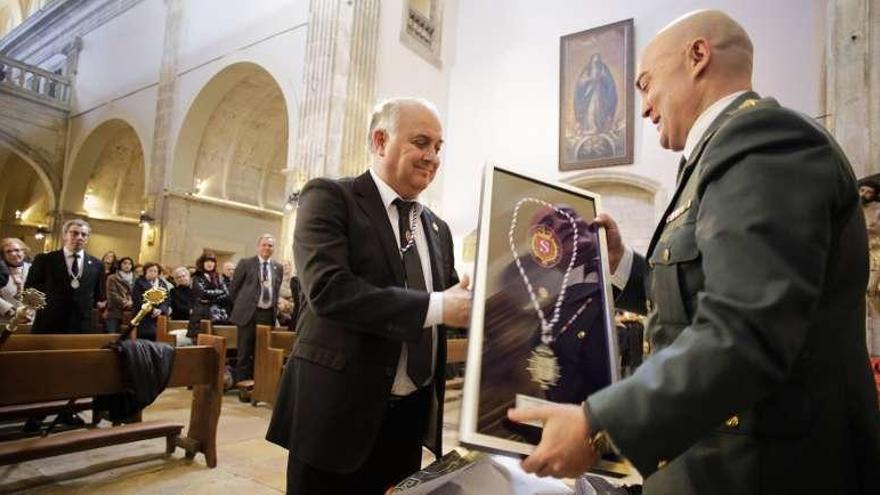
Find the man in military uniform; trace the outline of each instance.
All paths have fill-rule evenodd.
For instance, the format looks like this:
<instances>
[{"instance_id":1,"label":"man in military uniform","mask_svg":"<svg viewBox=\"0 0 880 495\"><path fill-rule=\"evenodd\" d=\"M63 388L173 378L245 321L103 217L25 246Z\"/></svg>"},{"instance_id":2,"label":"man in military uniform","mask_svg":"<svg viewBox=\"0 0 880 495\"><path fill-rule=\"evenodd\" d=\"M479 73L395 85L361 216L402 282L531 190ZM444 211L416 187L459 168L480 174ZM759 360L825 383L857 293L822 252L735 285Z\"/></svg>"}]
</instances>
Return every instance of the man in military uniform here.
<instances>
[{"instance_id":1,"label":"man in military uniform","mask_svg":"<svg viewBox=\"0 0 880 495\"><path fill-rule=\"evenodd\" d=\"M597 220L607 228L611 269L630 274L617 306L648 314L646 333L653 353L631 376L590 396L583 407L558 405L509 412L511 421L543 420L543 440L522 467L539 475L572 476L587 470L605 447L617 448L645 476L645 493L696 494L791 493L875 494L880 486L880 418L864 340L864 293L868 272L865 226L851 167L834 139L813 121L751 91L752 45L744 29L721 11L701 11L684 16L663 30L645 48L636 82L642 97L642 115L657 125L662 147L682 153L676 190L644 258L623 247L615 222L606 215ZM794 180L799 194L787 194Z\"/></svg>"}]
</instances>

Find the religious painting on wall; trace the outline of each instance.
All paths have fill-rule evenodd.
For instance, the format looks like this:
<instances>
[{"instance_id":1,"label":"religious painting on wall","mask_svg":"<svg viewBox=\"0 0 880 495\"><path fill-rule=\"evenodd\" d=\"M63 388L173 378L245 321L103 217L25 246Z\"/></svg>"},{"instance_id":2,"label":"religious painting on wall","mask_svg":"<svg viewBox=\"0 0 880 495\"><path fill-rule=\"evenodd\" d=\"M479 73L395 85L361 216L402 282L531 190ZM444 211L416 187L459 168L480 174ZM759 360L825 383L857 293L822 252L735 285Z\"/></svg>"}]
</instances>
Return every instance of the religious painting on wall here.
<instances>
[{"instance_id":1,"label":"religious painting on wall","mask_svg":"<svg viewBox=\"0 0 880 495\"><path fill-rule=\"evenodd\" d=\"M559 169L564 171L633 163L634 54L633 39L633 19L615 23L563 36L560 45L560 88Z\"/></svg>"},{"instance_id":2,"label":"religious painting on wall","mask_svg":"<svg viewBox=\"0 0 880 495\"><path fill-rule=\"evenodd\" d=\"M479 225L473 301L459 438L463 445L496 452L529 454L540 439L542 425L510 422L505 414L510 407L536 407L549 402L580 404L587 396L619 379L618 363L605 232L591 222L600 210L600 196L565 184L546 182L531 176L490 165L485 172Z\"/></svg>"}]
</instances>

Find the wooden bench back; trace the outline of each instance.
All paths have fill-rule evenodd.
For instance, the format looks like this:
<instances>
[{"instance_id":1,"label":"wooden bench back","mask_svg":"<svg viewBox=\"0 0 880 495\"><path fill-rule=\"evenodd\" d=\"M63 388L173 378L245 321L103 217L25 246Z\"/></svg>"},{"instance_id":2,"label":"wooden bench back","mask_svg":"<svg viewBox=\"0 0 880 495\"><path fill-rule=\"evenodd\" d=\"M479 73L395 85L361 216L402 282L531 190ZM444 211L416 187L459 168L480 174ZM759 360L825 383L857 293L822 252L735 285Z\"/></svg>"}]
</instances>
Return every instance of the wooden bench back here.
<instances>
[{"instance_id":1,"label":"wooden bench back","mask_svg":"<svg viewBox=\"0 0 880 495\"><path fill-rule=\"evenodd\" d=\"M256 332L254 381L254 387L251 399L253 405L263 402L270 404L274 403L279 380L285 359L289 356L292 351L296 334L283 327L271 327L267 325L257 325Z\"/></svg>"},{"instance_id":2,"label":"wooden bench back","mask_svg":"<svg viewBox=\"0 0 880 495\"><path fill-rule=\"evenodd\" d=\"M463 363L466 361L468 341L466 338L455 338L447 340L447 364Z\"/></svg>"},{"instance_id":3,"label":"wooden bench back","mask_svg":"<svg viewBox=\"0 0 880 495\"><path fill-rule=\"evenodd\" d=\"M237 327L234 325L215 325L209 320L201 320L200 324L201 332L211 335L215 335L225 337L227 344L227 349L237 349Z\"/></svg>"},{"instance_id":4,"label":"wooden bench back","mask_svg":"<svg viewBox=\"0 0 880 495\"><path fill-rule=\"evenodd\" d=\"M99 349L111 342L117 340L119 336L115 334L20 334L16 333L10 336L0 351L1 352L47 350Z\"/></svg>"},{"instance_id":5,"label":"wooden bench back","mask_svg":"<svg viewBox=\"0 0 880 495\"><path fill-rule=\"evenodd\" d=\"M41 335L42 344L52 350L21 350L0 352L0 407L118 393L123 391L122 365L114 350L93 348L59 349L68 344L85 345L86 340L95 336ZM198 346L177 348L168 387L193 386L193 396L189 426L186 437L168 433L168 453L172 451L174 445L186 448L189 459L199 451L204 454L209 468L217 465L216 432L222 403L223 381L223 366L225 358L225 339L210 335L198 335ZM72 438L56 442L49 436L50 441L60 444L53 450L34 445L33 455L44 456L125 441L132 430L138 430L137 426L126 425L118 430L99 429L94 435L103 437L96 443L91 441L91 434L87 432L75 443ZM88 337L73 340L69 337Z\"/></svg>"},{"instance_id":6,"label":"wooden bench back","mask_svg":"<svg viewBox=\"0 0 880 495\"><path fill-rule=\"evenodd\" d=\"M10 405L116 393L123 391L122 370L115 352L107 349L86 348L62 349L62 345L70 341L69 335L47 336L42 337L55 337L56 342L49 344L50 350L3 351L0 355L0 405ZM222 368L224 340L208 335L199 338L199 346L177 349L171 377L168 387L203 385L222 387Z\"/></svg>"}]
</instances>

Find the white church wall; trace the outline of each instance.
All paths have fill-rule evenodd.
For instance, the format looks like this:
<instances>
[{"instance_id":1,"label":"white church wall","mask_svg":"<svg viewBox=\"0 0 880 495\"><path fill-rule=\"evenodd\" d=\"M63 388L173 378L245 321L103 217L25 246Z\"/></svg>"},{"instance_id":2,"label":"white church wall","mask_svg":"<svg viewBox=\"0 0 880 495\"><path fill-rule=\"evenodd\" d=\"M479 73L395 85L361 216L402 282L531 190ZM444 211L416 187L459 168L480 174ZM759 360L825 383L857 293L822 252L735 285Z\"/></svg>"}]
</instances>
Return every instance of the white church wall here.
<instances>
[{"instance_id":1,"label":"white church wall","mask_svg":"<svg viewBox=\"0 0 880 495\"><path fill-rule=\"evenodd\" d=\"M73 115L89 111L113 101L125 100L128 95L157 83L163 48L166 2L162 0L144 0L124 13L83 36L76 77L73 86L74 102Z\"/></svg>"},{"instance_id":2,"label":"white church wall","mask_svg":"<svg viewBox=\"0 0 880 495\"><path fill-rule=\"evenodd\" d=\"M689 0L590 2L567 0L538 5L530 0L510 0L501 4L487 1L461 1L457 17L455 65L451 68L444 166L444 194L441 211L458 239L476 228L481 171L484 163L494 162L560 180L579 175L558 172L559 40L561 36L633 17L637 60L642 49L658 30L679 16L697 8L721 8L740 22L750 34L755 47L754 87L760 94L777 97L781 103L813 116L821 115L823 25L825 0L799 0L719 2L708 3ZM679 154L661 149L653 125L639 118L641 99L635 94L634 164L606 169L649 178L660 183L664 197L673 189ZM657 213L648 205L647 214Z\"/></svg>"},{"instance_id":3,"label":"white church wall","mask_svg":"<svg viewBox=\"0 0 880 495\"><path fill-rule=\"evenodd\" d=\"M450 79L451 71L455 64L457 35L455 31L457 23L459 4L459 0L440 0L443 5L443 21L441 39L441 67L437 67L400 42L401 30L405 0L386 0L381 3L380 14L380 22L377 45L376 82L376 101L396 96L415 96L425 98L436 105L444 124L448 122L448 114ZM444 164L433 183L423 195L422 200L435 207L439 206L444 192L443 188L445 169Z\"/></svg>"}]
</instances>

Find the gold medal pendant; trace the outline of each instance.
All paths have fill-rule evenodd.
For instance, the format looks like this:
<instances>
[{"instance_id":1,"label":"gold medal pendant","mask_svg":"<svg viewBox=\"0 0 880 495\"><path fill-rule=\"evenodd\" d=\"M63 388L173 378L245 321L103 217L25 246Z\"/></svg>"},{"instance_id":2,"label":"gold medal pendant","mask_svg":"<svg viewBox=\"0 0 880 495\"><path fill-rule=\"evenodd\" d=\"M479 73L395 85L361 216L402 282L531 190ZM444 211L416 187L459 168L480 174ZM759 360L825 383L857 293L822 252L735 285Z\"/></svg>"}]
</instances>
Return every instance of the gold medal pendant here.
<instances>
[{"instance_id":1,"label":"gold medal pendant","mask_svg":"<svg viewBox=\"0 0 880 495\"><path fill-rule=\"evenodd\" d=\"M77 289L80 287L80 283L78 279L75 278L71 280L70 283L71 288L76 289Z\"/></svg>"},{"instance_id":2,"label":"gold medal pendant","mask_svg":"<svg viewBox=\"0 0 880 495\"><path fill-rule=\"evenodd\" d=\"M527 369L531 375L532 381L538 384L544 391L556 385L560 376L560 368L556 357L552 349L547 345L542 343L533 350L529 359Z\"/></svg>"}]
</instances>

